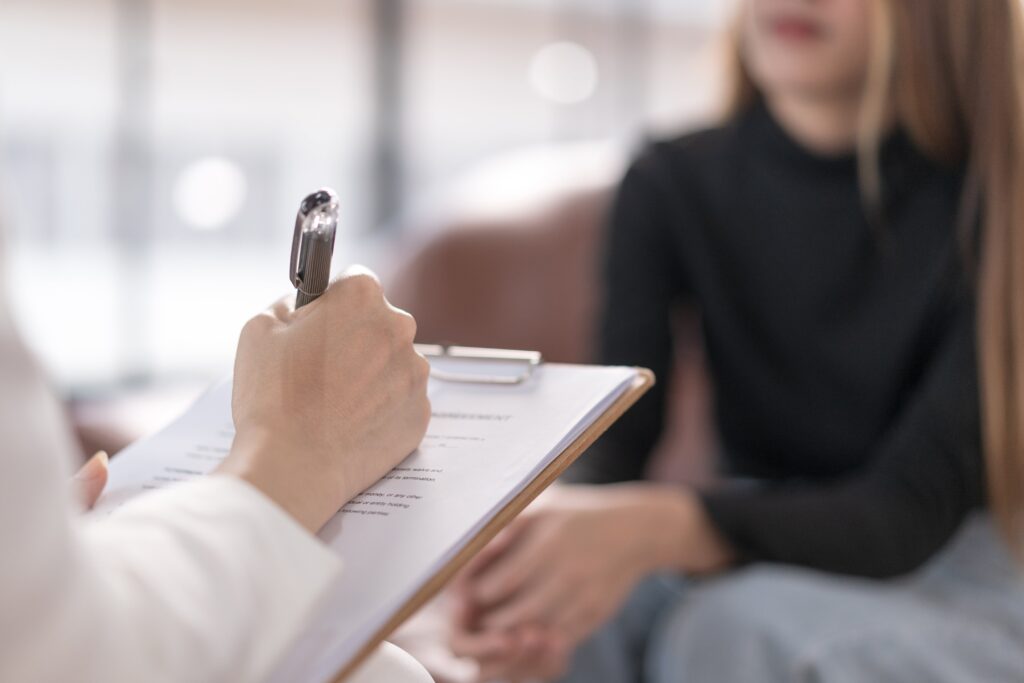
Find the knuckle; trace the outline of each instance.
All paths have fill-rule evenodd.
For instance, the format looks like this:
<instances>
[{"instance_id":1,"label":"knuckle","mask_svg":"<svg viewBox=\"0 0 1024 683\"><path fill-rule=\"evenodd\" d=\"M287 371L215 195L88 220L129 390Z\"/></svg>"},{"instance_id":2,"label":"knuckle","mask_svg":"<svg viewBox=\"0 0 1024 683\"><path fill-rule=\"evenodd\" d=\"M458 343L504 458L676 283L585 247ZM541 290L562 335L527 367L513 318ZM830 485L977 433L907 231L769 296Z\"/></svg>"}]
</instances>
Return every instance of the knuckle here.
<instances>
[{"instance_id":1,"label":"knuckle","mask_svg":"<svg viewBox=\"0 0 1024 683\"><path fill-rule=\"evenodd\" d=\"M355 299L363 303L373 302L378 298L382 298L382 291L380 283L375 277L368 273L364 272L360 272L346 276L344 283L346 288Z\"/></svg>"},{"instance_id":2,"label":"knuckle","mask_svg":"<svg viewBox=\"0 0 1024 683\"><path fill-rule=\"evenodd\" d=\"M393 358L404 360L402 351L404 351L407 344L404 338L404 331L401 326L391 315L383 321L383 335L390 345L390 350Z\"/></svg>"},{"instance_id":3,"label":"knuckle","mask_svg":"<svg viewBox=\"0 0 1024 683\"><path fill-rule=\"evenodd\" d=\"M432 417L432 413L429 404L427 404L423 412L422 422L421 423L420 430L424 435L428 431L430 422ZM423 438L421 435L421 440Z\"/></svg>"},{"instance_id":4,"label":"knuckle","mask_svg":"<svg viewBox=\"0 0 1024 683\"><path fill-rule=\"evenodd\" d=\"M412 362L405 363L404 377L405 387L410 397L418 397L423 386L419 376L418 363Z\"/></svg>"},{"instance_id":5,"label":"knuckle","mask_svg":"<svg viewBox=\"0 0 1024 683\"><path fill-rule=\"evenodd\" d=\"M412 315L400 309L393 309L397 317L399 327L401 332L402 338L411 344L415 339L418 327L416 320Z\"/></svg>"},{"instance_id":6,"label":"knuckle","mask_svg":"<svg viewBox=\"0 0 1024 683\"><path fill-rule=\"evenodd\" d=\"M429 380L431 368L430 363L421 354L416 354L414 364L414 380L418 388L419 387L425 387Z\"/></svg>"},{"instance_id":7,"label":"knuckle","mask_svg":"<svg viewBox=\"0 0 1024 683\"><path fill-rule=\"evenodd\" d=\"M430 378L430 362L416 351L413 351L409 365L410 382L415 390L425 386Z\"/></svg>"},{"instance_id":8,"label":"knuckle","mask_svg":"<svg viewBox=\"0 0 1024 683\"><path fill-rule=\"evenodd\" d=\"M387 321L387 330L389 339L394 343L394 349L404 351L411 348L416 332L416 324L414 319L409 315L403 312L392 312Z\"/></svg>"},{"instance_id":9,"label":"knuckle","mask_svg":"<svg viewBox=\"0 0 1024 683\"><path fill-rule=\"evenodd\" d=\"M249 319L243 326L242 333L242 337L257 336L261 336L267 334L273 327L276 321L272 314L267 311L263 311Z\"/></svg>"},{"instance_id":10,"label":"knuckle","mask_svg":"<svg viewBox=\"0 0 1024 683\"><path fill-rule=\"evenodd\" d=\"M421 404L420 423L420 431L425 432L429 425L429 423L432 417L432 407L429 399L424 398Z\"/></svg>"}]
</instances>

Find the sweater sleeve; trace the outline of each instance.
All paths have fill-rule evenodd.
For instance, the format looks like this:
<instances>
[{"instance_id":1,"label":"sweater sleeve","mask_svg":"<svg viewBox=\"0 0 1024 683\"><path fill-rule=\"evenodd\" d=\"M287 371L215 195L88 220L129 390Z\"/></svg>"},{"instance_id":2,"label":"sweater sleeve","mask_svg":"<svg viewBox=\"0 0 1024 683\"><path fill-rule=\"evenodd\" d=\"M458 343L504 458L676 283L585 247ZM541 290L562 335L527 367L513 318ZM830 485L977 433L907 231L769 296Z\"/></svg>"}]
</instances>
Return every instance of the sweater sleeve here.
<instances>
[{"instance_id":1,"label":"sweater sleeve","mask_svg":"<svg viewBox=\"0 0 1024 683\"><path fill-rule=\"evenodd\" d=\"M636 365L652 369L658 381L566 475L568 481L584 483L608 483L642 478L649 457L663 429L667 386L672 368L671 310L676 301L683 293L681 271L671 240L669 208L656 169L657 159L650 152L635 162L621 183L609 218L603 256L604 307L600 319L600 363L614 365Z\"/></svg>"},{"instance_id":2,"label":"sweater sleeve","mask_svg":"<svg viewBox=\"0 0 1024 683\"><path fill-rule=\"evenodd\" d=\"M915 569L944 545L970 511L984 502L984 477L982 465L976 355L974 306L962 301L920 382L891 428L882 436L865 468L830 484L782 483L719 489L702 494L703 503L712 521L737 550L743 560L795 564L839 573L877 577L899 575Z\"/></svg>"}]
</instances>

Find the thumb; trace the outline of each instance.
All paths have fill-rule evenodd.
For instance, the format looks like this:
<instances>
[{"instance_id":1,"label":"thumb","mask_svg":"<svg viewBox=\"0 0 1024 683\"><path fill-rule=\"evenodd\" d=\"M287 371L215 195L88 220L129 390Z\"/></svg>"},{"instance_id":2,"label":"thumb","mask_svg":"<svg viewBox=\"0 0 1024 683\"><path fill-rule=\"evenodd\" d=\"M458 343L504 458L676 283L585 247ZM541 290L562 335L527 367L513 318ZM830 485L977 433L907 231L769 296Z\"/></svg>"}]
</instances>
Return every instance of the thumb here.
<instances>
[{"instance_id":1,"label":"thumb","mask_svg":"<svg viewBox=\"0 0 1024 683\"><path fill-rule=\"evenodd\" d=\"M108 457L106 451L99 451L87 461L73 477L72 486L74 493L80 500L85 509L92 509L107 483L108 475Z\"/></svg>"}]
</instances>

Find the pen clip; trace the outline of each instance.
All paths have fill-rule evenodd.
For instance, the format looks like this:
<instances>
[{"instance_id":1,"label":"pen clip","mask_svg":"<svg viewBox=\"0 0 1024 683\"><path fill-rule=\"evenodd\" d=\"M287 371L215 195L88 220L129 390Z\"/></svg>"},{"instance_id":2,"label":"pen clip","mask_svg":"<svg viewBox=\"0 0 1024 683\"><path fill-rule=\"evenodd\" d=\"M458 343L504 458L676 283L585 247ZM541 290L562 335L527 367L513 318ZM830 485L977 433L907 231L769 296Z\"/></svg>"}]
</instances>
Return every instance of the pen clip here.
<instances>
[{"instance_id":1,"label":"pen clip","mask_svg":"<svg viewBox=\"0 0 1024 683\"><path fill-rule=\"evenodd\" d=\"M291 250L289 279L294 287L301 288L303 274L299 269L300 253L304 237L306 225L310 215L316 212L331 213L336 221L339 204L338 195L330 188L321 188L305 197L301 202L296 217ZM331 241L333 246L333 235Z\"/></svg>"}]
</instances>

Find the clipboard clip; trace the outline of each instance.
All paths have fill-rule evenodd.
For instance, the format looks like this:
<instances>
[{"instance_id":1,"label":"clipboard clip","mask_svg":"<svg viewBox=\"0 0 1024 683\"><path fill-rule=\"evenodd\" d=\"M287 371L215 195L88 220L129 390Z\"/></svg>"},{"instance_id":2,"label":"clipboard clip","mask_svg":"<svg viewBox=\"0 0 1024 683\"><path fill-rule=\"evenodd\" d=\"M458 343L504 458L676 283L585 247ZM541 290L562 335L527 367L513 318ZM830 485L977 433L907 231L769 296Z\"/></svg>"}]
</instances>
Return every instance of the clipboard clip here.
<instances>
[{"instance_id":1,"label":"clipboard clip","mask_svg":"<svg viewBox=\"0 0 1024 683\"><path fill-rule=\"evenodd\" d=\"M542 354L537 351L513 350L458 346L450 345L414 344L415 349L431 362L430 376L434 379L446 382L481 384L516 385L524 383L532 376L534 369L542 363Z\"/></svg>"}]
</instances>

